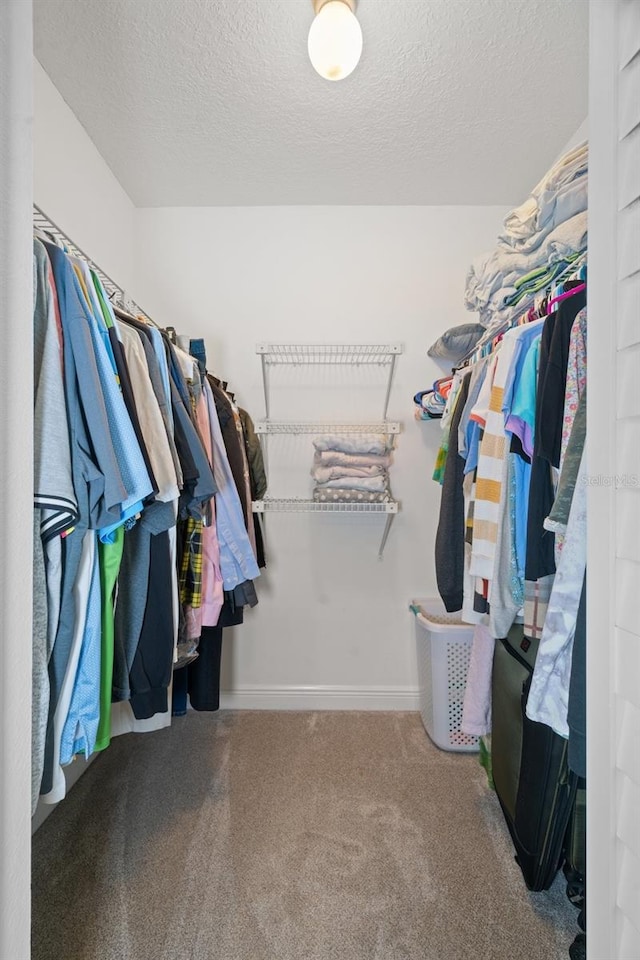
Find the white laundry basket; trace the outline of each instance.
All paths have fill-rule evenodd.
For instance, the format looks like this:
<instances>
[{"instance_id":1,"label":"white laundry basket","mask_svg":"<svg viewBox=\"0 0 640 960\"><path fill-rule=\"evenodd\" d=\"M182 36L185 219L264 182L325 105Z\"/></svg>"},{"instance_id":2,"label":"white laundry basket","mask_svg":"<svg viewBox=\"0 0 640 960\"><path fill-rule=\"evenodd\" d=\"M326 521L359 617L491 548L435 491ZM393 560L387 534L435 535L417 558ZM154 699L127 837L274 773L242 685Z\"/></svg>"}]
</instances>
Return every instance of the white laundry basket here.
<instances>
[{"instance_id":1,"label":"white laundry basket","mask_svg":"<svg viewBox=\"0 0 640 960\"><path fill-rule=\"evenodd\" d=\"M440 599L416 599L411 602L410 607L415 616L416 645L419 683L420 710L424 726L429 736L438 747L448 751L468 752L479 751L478 737L467 735L460 730L467 675L472 648L473 627L461 621L459 614L446 612Z\"/></svg>"}]
</instances>

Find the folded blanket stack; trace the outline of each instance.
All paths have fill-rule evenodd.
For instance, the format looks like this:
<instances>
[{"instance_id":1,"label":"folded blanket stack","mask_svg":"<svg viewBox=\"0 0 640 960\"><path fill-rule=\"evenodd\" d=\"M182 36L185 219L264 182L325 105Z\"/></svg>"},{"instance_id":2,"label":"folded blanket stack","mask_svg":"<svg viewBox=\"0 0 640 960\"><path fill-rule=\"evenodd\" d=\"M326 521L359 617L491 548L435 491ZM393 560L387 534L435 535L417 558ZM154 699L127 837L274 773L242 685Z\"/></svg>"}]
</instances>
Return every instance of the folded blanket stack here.
<instances>
[{"instance_id":1,"label":"folded blanket stack","mask_svg":"<svg viewBox=\"0 0 640 960\"><path fill-rule=\"evenodd\" d=\"M508 320L522 312L522 303L552 282L569 264L574 263L587 248L587 232L588 148L585 142L559 160L534 189L524 204L508 213L496 249L473 262L468 273L465 294L465 304L468 310L478 311L480 322L486 327L500 319Z\"/></svg>"},{"instance_id":2,"label":"folded blanket stack","mask_svg":"<svg viewBox=\"0 0 640 960\"><path fill-rule=\"evenodd\" d=\"M383 435L337 435L320 437L314 439L315 454L311 475L315 482L313 500L320 502L385 502L391 499L389 487L388 469L392 461L393 438Z\"/></svg>"}]
</instances>

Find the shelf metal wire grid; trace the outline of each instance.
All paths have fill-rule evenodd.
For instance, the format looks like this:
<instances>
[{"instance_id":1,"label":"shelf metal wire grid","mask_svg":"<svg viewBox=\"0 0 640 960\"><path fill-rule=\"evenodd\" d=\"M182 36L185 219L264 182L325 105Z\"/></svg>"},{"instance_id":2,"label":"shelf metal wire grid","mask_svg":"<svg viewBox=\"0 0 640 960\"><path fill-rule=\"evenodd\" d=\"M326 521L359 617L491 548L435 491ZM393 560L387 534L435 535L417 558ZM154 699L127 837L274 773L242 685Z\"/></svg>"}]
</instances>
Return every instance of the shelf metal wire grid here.
<instances>
[{"instance_id":1,"label":"shelf metal wire grid","mask_svg":"<svg viewBox=\"0 0 640 960\"><path fill-rule=\"evenodd\" d=\"M397 514L399 509L399 502L391 500L383 502L339 502L335 501L323 502L301 498L268 498L252 502L252 509L254 513L276 512L283 513L357 513L380 514Z\"/></svg>"},{"instance_id":2,"label":"shelf metal wire grid","mask_svg":"<svg viewBox=\"0 0 640 960\"><path fill-rule=\"evenodd\" d=\"M398 355L402 353L402 346L397 344L276 344L261 343L257 345L256 351L267 364L288 364L292 365L309 364L373 364L382 365L391 364Z\"/></svg>"},{"instance_id":3,"label":"shelf metal wire grid","mask_svg":"<svg viewBox=\"0 0 640 960\"><path fill-rule=\"evenodd\" d=\"M339 423L328 421L305 422L301 421L280 421L266 420L255 423L255 429L258 434L337 434L341 435L360 434L387 435L400 433L400 421L353 422L345 422Z\"/></svg>"}]
</instances>

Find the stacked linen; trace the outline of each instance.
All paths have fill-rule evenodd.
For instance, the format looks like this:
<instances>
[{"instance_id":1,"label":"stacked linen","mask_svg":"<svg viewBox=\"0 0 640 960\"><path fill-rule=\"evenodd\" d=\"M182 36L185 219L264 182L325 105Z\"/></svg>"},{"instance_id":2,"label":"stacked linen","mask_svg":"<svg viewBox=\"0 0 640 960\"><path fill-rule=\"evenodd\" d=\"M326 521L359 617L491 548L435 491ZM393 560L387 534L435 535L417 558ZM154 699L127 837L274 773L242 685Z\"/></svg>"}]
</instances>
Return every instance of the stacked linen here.
<instances>
[{"instance_id":1,"label":"stacked linen","mask_svg":"<svg viewBox=\"0 0 640 960\"><path fill-rule=\"evenodd\" d=\"M588 145L584 142L562 157L545 175L533 190L529 198L520 206L509 213L504 220L505 229L500 239L516 249L533 248L537 238L543 239L556 225L587 209L587 189Z\"/></svg>"},{"instance_id":2,"label":"stacked linen","mask_svg":"<svg viewBox=\"0 0 640 960\"><path fill-rule=\"evenodd\" d=\"M388 471L392 461L393 439L383 435L365 435L359 436L329 435L314 439L315 454L311 475L315 482L313 499L318 502L385 502L391 499Z\"/></svg>"},{"instance_id":3,"label":"stacked linen","mask_svg":"<svg viewBox=\"0 0 640 960\"><path fill-rule=\"evenodd\" d=\"M551 280L558 271L558 267L573 262L587 247L587 214L585 210L557 226L536 249L523 252L500 241L495 250L473 262L468 273L465 294L465 304L468 310L476 310L480 313L481 321L486 324L493 314L502 309L518 291L524 278L539 281L548 275Z\"/></svg>"},{"instance_id":4,"label":"stacked linen","mask_svg":"<svg viewBox=\"0 0 640 960\"><path fill-rule=\"evenodd\" d=\"M586 142L561 158L539 183L525 202L506 216L503 231L494 250L474 261L467 276L465 302L467 309L480 313L480 321L485 327L497 320L509 321L514 314L513 307L527 295L533 294L553 281L566 265L572 263L587 247L587 233L588 150Z\"/></svg>"}]
</instances>

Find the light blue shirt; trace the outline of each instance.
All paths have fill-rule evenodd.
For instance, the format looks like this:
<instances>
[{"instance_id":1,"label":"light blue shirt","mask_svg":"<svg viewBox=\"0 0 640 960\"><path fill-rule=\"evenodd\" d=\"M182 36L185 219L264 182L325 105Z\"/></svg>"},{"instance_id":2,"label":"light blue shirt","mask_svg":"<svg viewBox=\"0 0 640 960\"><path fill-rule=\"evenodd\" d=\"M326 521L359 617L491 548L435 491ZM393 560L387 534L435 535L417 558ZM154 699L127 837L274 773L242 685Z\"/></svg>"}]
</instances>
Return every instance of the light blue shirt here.
<instances>
[{"instance_id":1,"label":"light blue shirt","mask_svg":"<svg viewBox=\"0 0 640 960\"><path fill-rule=\"evenodd\" d=\"M244 581L257 579L260 573L246 530L241 502L235 484L225 448L212 391L206 379L203 388L205 393L211 425L214 467L214 478L218 489L215 495L216 513L216 525L220 550L220 567L225 591L230 591Z\"/></svg>"},{"instance_id":2,"label":"light blue shirt","mask_svg":"<svg viewBox=\"0 0 640 960\"><path fill-rule=\"evenodd\" d=\"M99 534L107 540L110 533L128 519L141 511L143 499L153 493L153 487L114 370L115 363L111 349L107 350L103 336L104 324L100 325L93 313L87 309L85 315L90 331L97 368L112 441L123 482L128 494L121 504L121 516L117 522L101 529ZM86 300L76 278L78 285L78 294L86 305Z\"/></svg>"},{"instance_id":3,"label":"light blue shirt","mask_svg":"<svg viewBox=\"0 0 640 960\"><path fill-rule=\"evenodd\" d=\"M159 363L160 373L163 385L170 421L173 425L173 411L171 403L171 392L168 365L167 357L162 336L159 331L153 327L149 327L149 333L154 350Z\"/></svg>"},{"instance_id":4,"label":"light blue shirt","mask_svg":"<svg viewBox=\"0 0 640 960\"><path fill-rule=\"evenodd\" d=\"M101 594L98 550L96 547L86 610L86 617L81 649L72 695L66 720L62 732L60 748L60 764L65 765L71 762L75 754L82 753L87 759L94 751L100 715L101 637Z\"/></svg>"}]
</instances>

